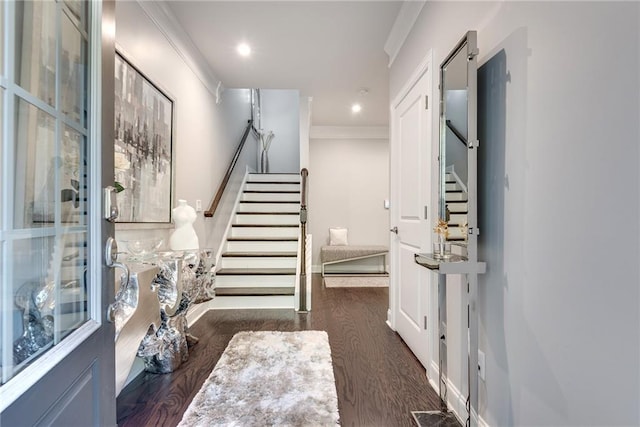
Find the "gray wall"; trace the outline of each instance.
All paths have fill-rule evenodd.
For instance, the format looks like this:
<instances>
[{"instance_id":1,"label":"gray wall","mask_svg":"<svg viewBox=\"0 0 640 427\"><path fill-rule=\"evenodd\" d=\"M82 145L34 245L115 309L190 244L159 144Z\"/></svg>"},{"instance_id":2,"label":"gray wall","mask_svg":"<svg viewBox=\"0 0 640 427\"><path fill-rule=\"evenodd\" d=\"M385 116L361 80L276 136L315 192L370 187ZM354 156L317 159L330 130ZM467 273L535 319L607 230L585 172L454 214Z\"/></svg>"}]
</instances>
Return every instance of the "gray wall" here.
<instances>
[{"instance_id":1,"label":"gray wall","mask_svg":"<svg viewBox=\"0 0 640 427\"><path fill-rule=\"evenodd\" d=\"M427 2L391 70L390 85L392 100L430 48L434 51L434 64L439 64L467 29L477 29L480 52L479 97L480 258L488 262L488 271L480 280L480 347L486 354L486 381L480 383L480 416L491 425L640 425L640 371L639 264L640 256L639 113L640 4L636 3L520 2L473 3ZM461 354L455 354L451 378L462 391ZM461 308L456 301L448 301L450 315L457 316Z\"/></svg>"},{"instance_id":2,"label":"gray wall","mask_svg":"<svg viewBox=\"0 0 640 427\"><path fill-rule=\"evenodd\" d=\"M457 130L468 140L467 105L467 89L459 90L447 90L445 99L446 111L446 117ZM467 185L468 168L467 149L463 142L447 127L446 134L446 164L447 168L452 167L465 186Z\"/></svg>"},{"instance_id":3,"label":"gray wall","mask_svg":"<svg viewBox=\"0 0 640 427\"><path fill-rule=\"evenodd\" d=\"M116 10L117 40L118 48L152 81L167 92L175 100L175 156L173 160L174 176L174 201L184 199L195 208L195 200L201 200L204 211L208 208L214 196L245 129L250 113L247 89L228 89L223 92L221 102L217 105L215 94L205 86L195 70L192 62L186 60L190 52L178 52L174 44L167 39L166 30L159 28L138 3L124 1L117 4ZM117 224L116 239L122 240L152 236L162 236L167 248L169 236L174 226L136 225ZM203 212L199 212L194 227L198 235L201 247L215 247L220 243L213 240L215 222L204 218ZM253 150L257 150L255 141L249 141L247 145L253 145ZM255 167L255 162L251 158L251 164Z\"/></svg>"},{"instance_id":4,"label":"gray wall","mask_svg":"<svg viewBox=\"0 0 640 427\"><path fill-rule=\"evenodd\" d=\"M275 135L269 150L269 173L300 173L300 100L299 91L295 90L261 89L261 126L266 131L272 130Z\"/></svg>"},{"instance_id":5,"label":"gray wall","mask_svg":"<svg viewBox=\"0 0 640 427\"><path fill-rule=\"evenodd\" d=\"M389 211L384 208L384 200L389 198L389 144L387 139L337 137L329 139L316 139L312 138L310 142L309 193L309 231L313 236L312 264L315 271L320 271L320 247L329 244L329 227L343 227L348 229L348 243L354 245L389 245Z\"/></svg>"}]
</instances>

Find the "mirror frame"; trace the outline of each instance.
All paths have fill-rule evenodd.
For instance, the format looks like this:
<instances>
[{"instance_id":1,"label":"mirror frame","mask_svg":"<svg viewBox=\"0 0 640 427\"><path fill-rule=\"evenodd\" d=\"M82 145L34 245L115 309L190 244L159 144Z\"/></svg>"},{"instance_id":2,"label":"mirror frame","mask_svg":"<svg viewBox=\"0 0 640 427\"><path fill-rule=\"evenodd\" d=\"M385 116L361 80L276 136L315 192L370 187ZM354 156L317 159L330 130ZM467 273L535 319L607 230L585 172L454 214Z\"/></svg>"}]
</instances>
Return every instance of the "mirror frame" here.
<instances>
[{"instance_id":1,"label":"mirror frame","mask_svg":"<svg viewBox=\"0 0 640 427\"><path fill-rule=\"evenodd\" d=\"M474 237L473 231L477 229L477 149L478 144L477 131L477 58L478 52L476 31L468 31L465 35L456 45L440 65L440 80L439 149L439 217L443 219L447 218L446 193L446 127L445 76L445 69L462 51L467 57L467 152L467 196L468 200L467 219L468 230L467 243ZM471 251L475 253L475 246Z\"/></svg>"}]
</instances>

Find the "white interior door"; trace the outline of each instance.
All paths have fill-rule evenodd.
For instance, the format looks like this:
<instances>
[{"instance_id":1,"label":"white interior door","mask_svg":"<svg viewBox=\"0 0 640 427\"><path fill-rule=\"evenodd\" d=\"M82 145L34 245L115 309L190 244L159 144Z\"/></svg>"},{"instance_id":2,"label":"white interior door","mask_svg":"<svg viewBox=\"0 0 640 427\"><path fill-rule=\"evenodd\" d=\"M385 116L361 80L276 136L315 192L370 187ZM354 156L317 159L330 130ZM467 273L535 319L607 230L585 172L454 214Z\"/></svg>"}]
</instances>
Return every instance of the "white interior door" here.
<instances>
[{"instance_id":1,"label":"white interior door","mask_svg":"<svg viewBox=\"0 0 640 427\"><path fill-rule=\"evenodd\" d=\"M431 359L429 338L427 331L430 322L436 326L436 317L429 311L432 277L428 271L414 262L414 254L427 251L431 244L431 212L434 212L431 199L431 160L432 136L430 107L427 100L431 90L431 65L429 60L421 72L412 80L413 85L402 99L392 106L391 183L391 227L397 227L397 233L391 235L391 293L392 321L394 327L424 366L428 367Z\"/></svg>"},{"instance_id":2,"label":"white interior door","mask_svg":"<svg viewBox=\"0 0 640 427\"><path fill-rule=\"evenodd\" d=\"M0 256L2 260L0 352L1 375L0 396L0 425L12 426L25 425L115 425L114 327L105 319L106 308L113 298L113 272L104 266L104 244L108 234L113 234L113 226L103 219L101 188L113 183L113 89L115 8L114 1L98 2L44 0L29 2L1 2L0 46L6 47L7 51L0 50L0 87L2 142L0 237Z\"/></svg>"}]
</instances>

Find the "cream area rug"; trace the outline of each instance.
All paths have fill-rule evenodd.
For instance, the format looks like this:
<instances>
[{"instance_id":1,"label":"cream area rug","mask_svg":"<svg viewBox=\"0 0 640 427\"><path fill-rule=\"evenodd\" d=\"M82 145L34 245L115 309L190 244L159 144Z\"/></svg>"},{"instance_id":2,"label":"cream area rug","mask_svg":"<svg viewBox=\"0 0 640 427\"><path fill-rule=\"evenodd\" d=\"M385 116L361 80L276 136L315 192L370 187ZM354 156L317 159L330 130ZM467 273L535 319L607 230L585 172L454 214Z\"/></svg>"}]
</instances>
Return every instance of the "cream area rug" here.
<instances>
[{"instance_id":1,"label":"cream area rug","mask_svg":"<svg viewBox=\"0 0 640 427\"><path fill-rule=\"evenodd\" d=\"M232 338L214 369L187 409L179 426L331 426L339 424L337 396L327 333L323 331L270 332L240 332Z\"/></svg>"},{"instance_id":2,"label":"cream area rug","mask_svg":"<svg viewBox=\"0 0 640 427\"><path fill-rule=\"evenodd\" d=\"M368 277L350 276L325 276L324 281L325 287L389 287L389 277L379 276Z\"/></svg>"}]
</instances>

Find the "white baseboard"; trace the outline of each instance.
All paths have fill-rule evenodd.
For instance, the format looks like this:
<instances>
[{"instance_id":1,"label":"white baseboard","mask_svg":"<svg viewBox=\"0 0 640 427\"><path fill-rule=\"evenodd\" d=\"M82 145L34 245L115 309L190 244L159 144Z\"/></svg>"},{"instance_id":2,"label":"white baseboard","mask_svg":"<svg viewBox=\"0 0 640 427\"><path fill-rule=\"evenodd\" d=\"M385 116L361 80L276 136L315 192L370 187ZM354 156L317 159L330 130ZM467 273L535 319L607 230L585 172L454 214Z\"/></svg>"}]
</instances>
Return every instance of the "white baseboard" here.
<instances>
[{"instance_id":1,"label":"white baseboard","mask_svg":"<svg viewBox=\"0 0 640 427\"><path fill-rule=\"evenodd\" d=\"M466 407L466 398L449 379L446 380L447 392L447 404L449 409L456 417L461 424L465 425L467 416ZM439 375L439 366L432 360L431 367L432 372L436 374L432 376L428 376L428 380L431 386L436 393L439 393L439 387L438 383ZM483 418L478 416L475 412L472 411L472 417L477 418L477 425L480 427L490 427L488 423Z\"/></svg>"},{"instance_id":2,"label":"white baseboard","mask_svg":"<svg viewBox=\"0 0 640 427\"><path fill-rule=\"evenodd\" d=\"M186 317L188 326L191 327L208 311L211 309L210 304L212 300L199 304L190 307Z\"/></svg>"}]
</instances>

